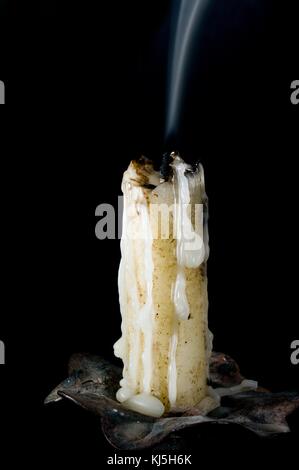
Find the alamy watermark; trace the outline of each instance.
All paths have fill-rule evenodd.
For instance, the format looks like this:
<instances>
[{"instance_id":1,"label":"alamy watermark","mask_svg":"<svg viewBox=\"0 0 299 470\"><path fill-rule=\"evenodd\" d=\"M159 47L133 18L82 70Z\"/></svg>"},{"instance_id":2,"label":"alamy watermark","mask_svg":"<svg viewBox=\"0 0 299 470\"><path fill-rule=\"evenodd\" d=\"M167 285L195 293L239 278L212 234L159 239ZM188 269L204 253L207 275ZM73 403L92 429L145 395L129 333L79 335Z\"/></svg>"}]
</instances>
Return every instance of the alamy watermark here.
<instances>
[{"instance_id":1,"label":"alamy watermark","mask_svg":"<svg viewBox=\"0 0 299 470\"><path fill-rule=\"evenodd\" d=\"M299 363L299 340L294 340L291 344L291 348L293 351L290 358L292 364L294 365L298 365Z\"/></svg>"},{"instance_id":2,"label":"alamy watermark","mask_svg":"<svg viewBox=\"0 0 299 470\"><path fill-rule=\"evenodd\" d=\"M293 105L298 105L299 103L299 80L293 80L290 87L292 91L290 96L290 100Z\"/></svg>"},{"instance_id":3,"label":"alamy watermark","mask_svg":"<svg viewBox=\"0 0 299 470\"><path fill-rule=\"evenodd\" d=\"M99 240L110 239L148 240L163 239L161 240L176 239L186 243L185 249L192 251L200 249L203 242L204 210L204 204L175 204L171 205L164 203L153 203L148 205L141 202L140 203L128 204L124 207L124 197L119 195L117 211L111 204L104 203L97 206L95 216L100 218L95 227L95 235Z\"/></svg>"},{"instance_id":4,"label":"alamy watermark","mask_svg":"<svg viewBox=\"0 0 299 470\"><path fill-rule=\"evenodd\" d=\"M0 80L0 104L5 104L5 87L4 82Z\"/></svg>"},{"instance_id":5,"label":"alamy watermark","mask_svg":"<svg viewBox=\"0 0 299 470\"><path fill-rule=\"evenodd\" d=\"M5 363L5 347L4 342L0 340L0 365L4 365Z\"/></svg>"}]
</instances>

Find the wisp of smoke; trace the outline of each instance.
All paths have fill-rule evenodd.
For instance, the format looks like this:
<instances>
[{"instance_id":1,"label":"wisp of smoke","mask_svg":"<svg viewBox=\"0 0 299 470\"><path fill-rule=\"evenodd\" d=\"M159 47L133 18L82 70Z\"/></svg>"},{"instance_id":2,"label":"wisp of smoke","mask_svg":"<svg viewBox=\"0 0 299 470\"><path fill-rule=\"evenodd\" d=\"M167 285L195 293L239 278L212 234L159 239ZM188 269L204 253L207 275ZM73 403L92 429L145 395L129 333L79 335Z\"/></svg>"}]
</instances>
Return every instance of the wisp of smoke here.
<instances>
[{"instance_id":1,"label":"wisp of smoke","mask_svg":"<svg viewBox=\"0 0 299 470\"><path fill-rule=\"evenodd\" d=\"M173 46L170 52L169 78L166 126L166 139L173 135L177 128L179 118L181 109L182 95L185 75L190 53L190 47L194 33L199 22L208 0L173 0L174 14L176 18L173 35Z\"/></svg>"}]
</instances>

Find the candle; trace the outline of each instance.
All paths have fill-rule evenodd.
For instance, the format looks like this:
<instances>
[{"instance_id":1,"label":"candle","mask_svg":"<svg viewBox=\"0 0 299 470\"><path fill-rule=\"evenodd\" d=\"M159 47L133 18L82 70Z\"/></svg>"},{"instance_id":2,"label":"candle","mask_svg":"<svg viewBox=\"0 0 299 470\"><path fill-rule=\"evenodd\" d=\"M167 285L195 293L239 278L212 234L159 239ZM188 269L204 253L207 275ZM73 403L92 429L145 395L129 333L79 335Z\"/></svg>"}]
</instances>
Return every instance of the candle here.
<instances>
[{"instance_id":1,"label":"candle","mask_svg":"<svg viewBox=\"0 0 299 470\"><path fill-rule=\"evenodd\" d=\"M123 360L124 368L117 399L129 408L151 416L161 416L166 410L181 411L193 406L207 395L208 368L212 338L208 329L207 314L208 308L206 266L208 255L208 236L205 218L207 198L205 193L203 169L200 165L194 172L178 155L173 153L169 177L166 181L147 159L131 162L123 177L122 188L124 196L123 229L121 244L121 261L119 271L119 295L122 320L122 336L114 346L115 355Z\"/></svg>"}]
</instances>

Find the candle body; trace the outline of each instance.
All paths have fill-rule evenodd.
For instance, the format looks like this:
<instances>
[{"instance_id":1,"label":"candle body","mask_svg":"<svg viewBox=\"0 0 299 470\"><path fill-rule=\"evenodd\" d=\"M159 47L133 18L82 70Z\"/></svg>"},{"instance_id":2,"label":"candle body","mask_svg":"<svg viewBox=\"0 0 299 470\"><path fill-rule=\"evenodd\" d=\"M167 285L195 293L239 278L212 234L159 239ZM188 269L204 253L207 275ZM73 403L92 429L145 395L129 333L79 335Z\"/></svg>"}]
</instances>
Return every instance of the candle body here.
<instances>
[{"instance_id":1,"label":"candle body","mask_svg":"<svg viewBox=\"0 0 299 470\"><path fill-rule=\"evenodd\" d=\"M208 329L207 314L208 309L206 263L208 252L207 232L202 219L206 200L202 169L186 177L187 166L179 158L173 166L173 175L169 181L160 183L160 175L154 171L149 163L132 162L123 179L124 206L123 227L123 235L121 243L122 256L119 274L119 288L122 319L122 336L115 346L115 354L122 359L124 364L123 375L118 398L125 403L139 394L153 396L159 399L167 410L183 410L198 403L207 393L208 366L211 349L211 336ZM189 228L187 235L180 232L185 227ZM195 234L199 243L194 244Z\"/></svg>"}]
</instances>

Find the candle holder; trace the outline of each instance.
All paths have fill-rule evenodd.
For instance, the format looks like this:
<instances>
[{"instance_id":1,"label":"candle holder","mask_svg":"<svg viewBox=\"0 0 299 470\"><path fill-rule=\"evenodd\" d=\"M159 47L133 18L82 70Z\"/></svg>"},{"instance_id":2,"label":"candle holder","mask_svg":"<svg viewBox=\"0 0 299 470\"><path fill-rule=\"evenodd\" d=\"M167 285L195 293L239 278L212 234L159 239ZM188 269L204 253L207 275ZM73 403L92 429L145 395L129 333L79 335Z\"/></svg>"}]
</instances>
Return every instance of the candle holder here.
<instances>
[{"instance_id":1,"label":"candle holder","mask_svg":"<svg viewBox=\"0 0 299 470\"><path fill-rule=\"evenodd\" d=\"M129 410L115 400L115 395L118 388L122 372L120 368L98 356L87 354L75 354L70 358L68 371L69 377L58 385L48 396L45 401L46 404L63 400L69 400L97 416L100 419L103 433L112 446L120 450L140 450L147 449L162 443L166 443L169 437L179 437L179 432L190 427L196 428L204 424L208 426L214 424L235 424L247 429L261 437L272 437L278 434L291 432L286 418L299 407L299 392L282 392L274 393L257 386L256 382L245 379L240 372L238 364L226 354L213 352L210 361L209 395L195 406L181 413L171 412L160 418L154 418ZM170 439L167 450L176 450L178 439Z\"/></svg>"}]
</instances>

